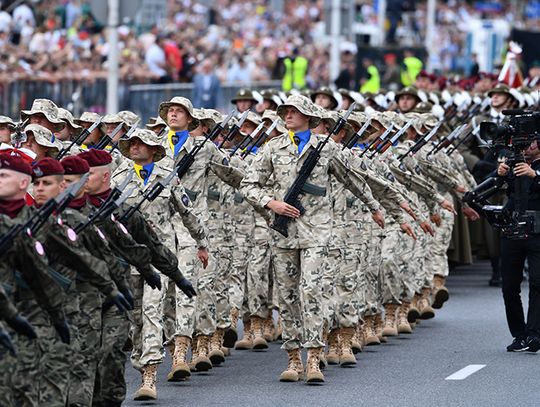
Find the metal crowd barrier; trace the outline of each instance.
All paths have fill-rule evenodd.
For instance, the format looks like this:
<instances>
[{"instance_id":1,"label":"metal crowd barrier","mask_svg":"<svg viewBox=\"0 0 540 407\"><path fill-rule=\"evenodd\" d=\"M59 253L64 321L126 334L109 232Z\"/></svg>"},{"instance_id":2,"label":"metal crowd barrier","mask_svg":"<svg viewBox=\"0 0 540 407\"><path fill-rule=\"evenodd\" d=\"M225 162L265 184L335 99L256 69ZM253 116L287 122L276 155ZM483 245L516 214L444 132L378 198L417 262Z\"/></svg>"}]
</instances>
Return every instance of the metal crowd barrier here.
<instances>
[{"instance_id":1,"label":"metal crowd barrier","mask_svg":"<svg viewBox=\"0 0 540 407\"><path fill-rule=\"evenodd\" d=\"M22 80L6 83L0 83L0 115L6 115L18 121L20 109L29 109L34 99L45 98L52 100L58 105L71 111L77 118L83 111L93 111L103 115L106 111L106 79L98 79L91 81L66 80L54 82L42 80ZM170 99L175 96L191 97L193 85L180 83L170 84L132 84L121 82L119 88L119 102L120 110L132 110L142 118L142 123L146 123L150 116L156 116L159 104ZM216 108L221 111L226 112L233 107L230 101L243 86L237 85L223 85L221 95ZM254 83L248 88L256 90L280 87L281 81L267 81Z\"/></svg>"}]
</instances>

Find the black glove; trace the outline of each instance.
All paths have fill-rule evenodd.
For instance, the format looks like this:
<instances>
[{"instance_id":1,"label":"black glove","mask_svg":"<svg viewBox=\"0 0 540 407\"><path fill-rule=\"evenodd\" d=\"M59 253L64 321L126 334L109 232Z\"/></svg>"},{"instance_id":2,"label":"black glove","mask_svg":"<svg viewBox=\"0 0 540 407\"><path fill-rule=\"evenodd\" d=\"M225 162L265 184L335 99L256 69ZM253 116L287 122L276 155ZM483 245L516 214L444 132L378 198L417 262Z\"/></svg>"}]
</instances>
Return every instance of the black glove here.
<instances>
[{"instance_id":1,"label":"black glove","mask_svg":"<svg viewBox=\"0 0 540 407\"><path fill-rule=\"evenodd\" d=\"M125 312L125 311L133 309L122 293L119 292L115 295L113 295L107 298L107 302L111 302L111 304L114 304L120 311Z\"/></svg>"},{"instance_id":2,"label":"black glove","mask_svg":"<svg viewBox=\"0 0 540 407\"><path fill-rule=\"evenodd\" d=\"M66 320L63 319L55 323L54 322L54 327L57 332L59 335L62 342L66 344L70 344L70 333L69 326Z\"/></svg>"},{"instance_id":3,"label":"black glove","mask_svg":"<svg viewBox=\"0 0 540 407\"><path fill-rule=\"evenodd\" d=\"M130 310L134 309L134 297L132 292L129 288L125 287L121 289L120 290L121 294L125 297L125 299L129 305L129 308Z\"/></svg>"},{"instance_id":4,"label":"black glove","mask_svg":"<svg viewBox=\"0 0 540 407\"><path fill-rule=\"evenodd\" d=\"M0 346L1 346L8 350L11 355L15 357L16 357L16 353L15 348L10 336L5 330L1 329L0 330Z\"/></svg>"},{"instance_id":5,"label":"black glove","mask_svg":"<svg viewBox=\"0 0 540 407\"><path fill-rule=\"evenodd\" d=\"M184 277L181 277L179 280L175 281L175 282L177 286L188 298L192 298L197 295L195 290L190 281Z\"/></svg>"},{"instance_id":6,"label":"black glove","mask_svg":"<svg viewBox=\"0 0 540 407\"><path fill-rule=\"evenodd\" d=\"M5 320L8 325L19 334L24 335L31 339L36 339L37 335L32 325L28 322L26 318L18 314L15 317Z\"/></svg>"},{"instance_id":7,"label":"black glove","mask_svg":"<svg viewBox=\"0 0 540 407\"><path fill-rule=\"evenodd\" d=\"M162 286L160 276L159 274L153 271L150 270L145 273L144 277L145 281L152 289L156 289L161 290Z\"/></svg>"}]
</instances>

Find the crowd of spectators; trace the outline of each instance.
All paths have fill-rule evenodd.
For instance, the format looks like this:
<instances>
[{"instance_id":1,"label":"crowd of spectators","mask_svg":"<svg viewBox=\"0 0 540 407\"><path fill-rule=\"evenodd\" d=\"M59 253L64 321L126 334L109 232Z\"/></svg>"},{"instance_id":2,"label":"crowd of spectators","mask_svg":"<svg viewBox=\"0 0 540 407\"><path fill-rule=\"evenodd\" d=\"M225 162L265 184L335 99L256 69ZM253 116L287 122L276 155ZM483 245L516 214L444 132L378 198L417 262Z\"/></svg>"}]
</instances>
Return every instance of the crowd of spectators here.
<instances>
[{"instance_id":1,"label":"crowd of spectators","mask_svg":"<svg viewBox=\"0 0 540 407\"><path fill-rule=\"evenodd\" d=\"M282 60L296 48L309 60L308 84L313 87L329 83L329 49L325 40L324 14L325 0L288 0L283 2L283 12L272 11L269 0L217 0L203 3L192 0L168 0L165 16L150 27L137 27L125 20L118 28L120 43L120 73L123 81L134 83L163 82L191 82L203 60L210 60L215 74L224 85L230 83L248 85L254 82L282 78ZM9 8L9 2L3 2L0 14L0 83L28 78L53 82L68 78L91 80L106 77L109 46L103 20L99 21L93 16L88 0L59 0L53 1L33 0ZM459 59L462 55L469 21L474 18L494 17L522 23L535 28L538 24L538 18L518 19L516 13L527 13L523 10L517 10L515 1L480 2L449 0L445 1L437 0L437 52L429 57L433 67L441 72L450 72L460 68ZM408 45L422 43L426 24L426 1L387 0L390 29L387 36L389 41ZM357 0L357 21L367 24L376 24L377 14L372 0Z\"/></svg>"}]
</instances>

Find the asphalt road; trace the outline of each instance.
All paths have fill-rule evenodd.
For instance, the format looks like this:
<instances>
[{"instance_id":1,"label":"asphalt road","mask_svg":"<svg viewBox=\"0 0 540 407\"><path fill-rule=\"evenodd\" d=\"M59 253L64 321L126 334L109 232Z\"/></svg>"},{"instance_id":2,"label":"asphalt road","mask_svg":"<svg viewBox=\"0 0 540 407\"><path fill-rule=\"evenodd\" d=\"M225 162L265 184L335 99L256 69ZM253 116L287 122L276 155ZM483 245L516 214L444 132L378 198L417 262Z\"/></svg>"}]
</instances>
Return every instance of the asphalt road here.
<instances>
[{"instance_id":1,"label":"asphalt road","mask_svg":"<svg viewBox=\"0 0 540 407\"><path fill-rule=\"evenodd\" d=\"M131 399L140 382L140 375L128 365L126 376L128 387L126 406L154 405L159 406L340 406L521 406L540 406L540 353L507 353L504 348L512 341L506 325L500 289L487 286L489 271L486 262L455 269L448 281L450 299L436 317L419 325L413 334L390 339L387 344L368 348L358 356L357 368L328 367L324 372L326 383L316 387L298 383L280 383L277 378L286 365L286 353L279 349L279 344L273 343L267 352L234 351L222 367L215 368L206 374L194 374L188 382L167 384L166 375L170 365L170 358L160 367L158 375L158 400L154 402L136 402ZM449 376L465 368L465 373L457 375L459 380L448 380Z\"/></svg>"}]
</instances>

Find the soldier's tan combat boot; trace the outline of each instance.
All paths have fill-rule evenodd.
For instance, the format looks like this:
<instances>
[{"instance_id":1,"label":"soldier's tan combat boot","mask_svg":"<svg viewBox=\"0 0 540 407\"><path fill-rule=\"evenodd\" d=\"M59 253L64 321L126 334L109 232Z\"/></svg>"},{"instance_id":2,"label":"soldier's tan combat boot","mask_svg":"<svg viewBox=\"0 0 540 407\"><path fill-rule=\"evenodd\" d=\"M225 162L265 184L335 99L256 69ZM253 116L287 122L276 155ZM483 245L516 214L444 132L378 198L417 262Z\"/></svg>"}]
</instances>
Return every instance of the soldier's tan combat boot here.
<instances>
[{"instance_id":1,"label":"soldier's tan combat boot","mask_svg":"<svg viewBox=\"0 0 540 407\"><path fill-rule=\"evenodd\" d=\"M218 366L225 361L225 356L221 349L223 341L224 329L217 328L215 332L210 339L209 346L209 358L213 366Z\"/></svg>"},{"instance_id":2,"label":"soldier's tan combat boot","mask_svg":"<svg viewBox=\"0 0 540 407\"><path fill-rule=\"evenodd\" d=\"M253 348L253 334L252 330L251 323L250 321L246 321L244 325L244 331L243 338L239 340L236 342L235 349L240 350L249 350Z\"/></svg>"},{"instance_id":3,"label":"soldier's tan combat boot","mask_svg":"<svg viewBox=\"0 0 540 407\"><path fill-rule=\"evenodd\" d=\"M263 335L264 339L268 342L270 342L274 341L275 330L273 316L272 318L272 314L270 311L270 316L264 320L263 327Z\"/></svg>"},{"instance_id":4,"label":"soldier's tan combat boot","mask_svg":"<svg viewBox=\"0 0 540 407\"><path fill-rule=\"evenodd\" d=\"M418 307L418 301L422 298L421 294L417 293L415 293L415 294L410 305L410 307L408 313L408 322L411 323L415 323L419 318L420 320L420 313Z\"/></svg>"},{"instance_id":5,"label":"soldier's tan combat boot","mask_svg":"<svg viewBox=\"0 0 540 407\"><path fill-rule=\"evenodd\" d=\"M223 353L225 357L229 357L231 354L230 348L222 347L221 350Z\"/></svg>"},{"instance_id":6,"label":"soldier's tan combat boot","mask_svg":"<svg viewBox=\"0 0 540 407\"><path fill-rule=\"evenodd\" d=\"M412 329L408 321L408 314L410 306L410 303L406 302L402 302L402 305L399 307L398 312L397 329L399 334L410 334L412 333Z\"/></svg>"},{"instance_id":7,"label":"soldier's tan combat boot","mask_svg":"<svg viewBox=\"0 0 540 407\"><path fill-rule=\"evenodd\" d=\"M428 287L422 287L422 298L418 302L418 307L420 314L420 319L424 320L433 318L436 314L430 304L430 297L431 289Z\"/></svg>"},{"instance_id":8,"label":"soldier's tan combat boot","mask_svg":"<svg viewBox=\"0 0 540 407\"><path fill-rule=\"evenodd\" d=\"M439 275L435 275L433 279L434 288L433 291L433 301L432 306L434 309L438 309L442 308L443 304L449 299L449 292L445 285L445 277Z\"/></svg>"},{"instance_id":9,"label":"soldier's tan combat boot","mask_svg":"<svg viewBox=\"0 0 540 407\"><path fill-rule=\"evenodd\" d=\"M384 307L385 311L385 315L384 326L382 332L382 336L397 336L398 334L396 319L396 315L399 305L395 304L385 304Z\"/></svg>"},{"instance_id":10,"label":"soldier's tan combat boot","mask_svg":"<svg viewBox=\"0 0 540 407\"><path fill-rule=\"evenodd\" d=\"M363 345L362 342L363 335L362 326L360 323L356 328L351 343L351 347L354 354L356 354L362 352Z\"/></svg>"},{"instance_id":11,"label":"soldier's tan combat boot","mask_svg":"<svg viewBox=\"0 0 540 407\"><path fill-rule=\"evenodd\" d=\"M340 339L339 344L339 362L341 367L354 367L357 363L356 359L352 350L352 339L355 333L355 327L349 327L347 328L341 328L339 331L339 335Z\"/></svg>"},{"instance_id":12,"label":"soldier's tan combat boot","mask_svg":"<svg viewBox=\"0 0 540 407\"><path fill-rule=\"evenodd\" d=\"M320 356L323 351L323 346L318 348L312 348L308 349L307 357L306 370L306 384L316 384L324 382L324 376L320 369Z\"/></svg>"},{"instance_id":13,"label":"soldier's tan combat boot","mask_svg":"<svg viewBox=\"0 0 540 407\"><path fill-rule=\"evenodd\" d=\"M198 352L198 345L197 341L193 340L192 339L191 346L191 359L188 363L188 365L190 369L191 372L197 372L194 361Z\"/></svg>"},{"instance_id":14,"label":"soldier's tan combat boot","mask_svg":"<svg viewBox=\"0 0 540 407\"><path fill-rule=\"evenodd\" d=\"M328 350L326 356L326 362L331 365L335 365L339 364L339 329L332 329L328 335L327 343L328 345Z\"/></svg>"},{"instance_id":15,"label":"soldier's tan combat boot","mask_svg":"<svg viewBox=\"0 0 540 407\"><path fill-rule=\"evenodd\" d=\"M281 374L279 380L283 382L296 382L303 379L303 374L304 368L302 364L301 355L301 350L299 349L287 350L288 356L288 365L286 369Z\"/></svg>"},{"instance_id":16,"label":"soldier's tan combat boot","mask_svg":"<svg viewBox=\"0 0 540 407\"><path fill-rule=\"evenodd\" d=\"M380 340L377 335L375 329L375 316L371 315L365 317L364 326L364 342L366 346L380 345Z\"/></svg>"},{"instance_id":17,"label":"soldier's tan combat boot","mask_svg":"<svg viewBox=\"0 0 540 407\"><path fill-rule=\"evenodd\" d=\"M235 344L238 339L237 326L239 315L239 310L236 308L231 308L231 326L224 331L223 340L223 346L227 348L234 348Z\"/></svg>"},{"instance_id":18,"label":"soldier's tan combat boot","mask_svg":"<svg viewBox=\"0 0 540 407\"><path fill-rule=\"evenodd\" d=\"M142 367L142 382L141 386L137 391L134 396L134 400L138 401L153 400L157 400L156 378L158 365L156 363L152 365L146 365Z\"/></svg>"},{"instance_id":19,"label":"soldier's tan combat boot","mask_svg":"<svg viewBox=\"0 0 540 407\"><path fill-rule=\"evenodd\" d=\"M383 321L381 313L377 313L375 316L375 332L381 343L386 343L387 339L382 333L384 326L384 321Z\"/></svg>"},{"instance_id":20,"label":"soldier's tan combat boot","mask_svg":"<svg viewBox=\"0 0 540 407\"><path fill-rule=\"evenodd\" d=\"M268 344L263 335L263 324L264 320L259 317L250 317L251 324L251 328L253 335L253 345L252 350L264 350L268 348Z\"/></svg>"},{"instance_id":21,"label":"soldier's tan combat boot","mask_svg":"<svg viewBox=\"0 0 540 407\"><path fill-rule=\"evenodd\" d=\"M184 336L178 336L174 338L174 343L168 346L172 345L172 349L174 349L172 357L172 366L171 370L168 374L167 379L170 382L175 382L184 380L191 375L191 371L187 363L187 356L189 347L191 343L191 338Z\"/></svg>"},{"instance_id":22,"label":"soldier's tan combat boot","mask_svg":"<svg viewBox=\"0 0 540 407\"><path fill-rule=\"evenodd\" d=\"M197 341L197 347L196 345L197 352L194 357L193 360L194 365L197 372L204 372L212 369L212 364L208 356L208 351L209 343L211 336L203 335L199 335L193 338L196 343Z\"/></svg>"}]
</instances>

